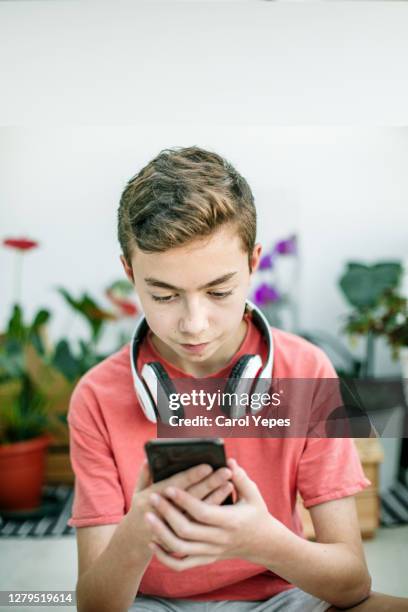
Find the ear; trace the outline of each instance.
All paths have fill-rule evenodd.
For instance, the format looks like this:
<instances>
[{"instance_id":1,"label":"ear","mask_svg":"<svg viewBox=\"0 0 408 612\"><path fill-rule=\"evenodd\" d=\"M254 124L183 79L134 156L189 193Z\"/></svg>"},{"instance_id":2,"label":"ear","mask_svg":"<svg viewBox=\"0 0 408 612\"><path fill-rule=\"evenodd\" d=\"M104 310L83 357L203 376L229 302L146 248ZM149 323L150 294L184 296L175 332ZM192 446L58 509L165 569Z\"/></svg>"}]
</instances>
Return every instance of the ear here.
<instances>
[{"instance_id":1,"label":"ear","mask_svg":"<svg viewBox=\"0 0 408 612\"><path fill-rule=\"evenodd\" d=\"M132 269L128 264L123 254L122 256L121 254L120 259L121 261L126 275L129 281L133 284L134 284L133 270Z\"/></svg>"},{"instance_id":2,"label":"ear","mask_svg":"<svg viewBox=\"0 0 408 612\"><path fill-rule=\"evenodd\" d=\"M262 245L259 243L257 243L254 248L252 255L250 259L250 274L254 274L256 271L259 265L261 257L262 251Z\"/></svg>"}]
</instances>

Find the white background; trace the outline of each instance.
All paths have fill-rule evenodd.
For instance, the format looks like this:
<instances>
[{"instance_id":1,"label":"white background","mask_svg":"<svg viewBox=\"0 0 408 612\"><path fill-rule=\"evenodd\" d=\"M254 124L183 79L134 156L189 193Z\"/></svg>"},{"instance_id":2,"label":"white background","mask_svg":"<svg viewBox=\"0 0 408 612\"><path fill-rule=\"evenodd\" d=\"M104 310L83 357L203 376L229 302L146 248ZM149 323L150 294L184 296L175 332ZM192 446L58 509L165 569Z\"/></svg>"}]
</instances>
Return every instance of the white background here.
<instances>
[{"instance_id":1,"label":"white background","mask_svg":"<svg viewBox=\"0 0 408 612\"><path fill-rule=\"evenodd\" d=\"M0 2L0 72L1 76L0 121L11 125L24 123L161 124L169 123L248 124L405 124L407 119L408 3L404 1L364 1L268 2L260 0L218 2L158 0L106 0L42 1Z\"/></svg>"}]
</instances>

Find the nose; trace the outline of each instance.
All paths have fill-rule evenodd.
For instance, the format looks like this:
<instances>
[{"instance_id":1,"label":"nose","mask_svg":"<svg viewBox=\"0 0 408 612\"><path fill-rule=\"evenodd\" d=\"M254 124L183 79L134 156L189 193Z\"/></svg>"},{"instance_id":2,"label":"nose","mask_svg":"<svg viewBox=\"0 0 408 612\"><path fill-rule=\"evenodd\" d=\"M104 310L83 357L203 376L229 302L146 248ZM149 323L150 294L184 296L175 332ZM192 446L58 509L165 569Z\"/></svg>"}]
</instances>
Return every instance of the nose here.
<instances>
[{"instance_id":1,"label":"nose","mask_svg":"<svg viewBox=\"0 0 408 612\"><path fill-rule=\"evenodd\" d=\"M197 343L202 340L207 340L204 336L208 328L208 315L205 306L198 300L189 300L191 301L186 301L182 315L179 320L179 331L186 336L186 344L190 341Z\"/></svg>"}]
</instances>

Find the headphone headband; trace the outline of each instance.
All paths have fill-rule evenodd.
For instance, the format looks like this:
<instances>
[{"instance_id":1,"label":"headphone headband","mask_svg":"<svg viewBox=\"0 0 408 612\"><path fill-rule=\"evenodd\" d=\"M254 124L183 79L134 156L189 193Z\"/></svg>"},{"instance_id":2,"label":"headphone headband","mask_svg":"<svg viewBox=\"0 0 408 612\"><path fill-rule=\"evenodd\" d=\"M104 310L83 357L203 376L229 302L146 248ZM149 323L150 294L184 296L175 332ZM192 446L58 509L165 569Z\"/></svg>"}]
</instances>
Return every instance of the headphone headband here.
<instances>
[{"instance_id":1,"label":"headphone headband","mask_svg":"<svg viewBox=\"0 0 408 612\"><path fill-rule=\"evenodd\" d=\"M145 414L149 421L156 422L158 417L165 421L168 417L167 412L163 415L158 413L158 385L162 388L167 396L172 384L162 365L158 362L144 365L140 376L137 367L137 361L142 342L149 330L146 318L142 315L136 325L130 344L130 362L135 391ZM267 358L264 366L259 355L248 355L242 356L233 369L229 381L236 378L241 379L249 378L255 380L251 393L266 391L265 379L272 379L274 352L273 340L269 324L264 314L252 302L246 300L245 310L250 313L254 322L262 334L267 344ZM239 384L239 380L232 383L232 387ZM239 416L237 412L234 416Z\"/></svg>"}]
</instances>

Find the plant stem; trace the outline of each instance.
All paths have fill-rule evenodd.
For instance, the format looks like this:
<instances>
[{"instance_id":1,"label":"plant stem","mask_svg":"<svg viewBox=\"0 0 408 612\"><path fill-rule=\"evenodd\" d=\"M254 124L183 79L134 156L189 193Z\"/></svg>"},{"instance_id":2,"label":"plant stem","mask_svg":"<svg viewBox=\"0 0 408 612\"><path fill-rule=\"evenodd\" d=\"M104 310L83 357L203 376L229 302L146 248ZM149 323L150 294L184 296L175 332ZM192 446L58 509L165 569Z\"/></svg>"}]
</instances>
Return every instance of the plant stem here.
<instances>
[{"instance_id":1,"label":"plant stem","mask_svg":"<svg viewBox=\"0 0 408 612\"><path fill-rule=\"evenodd\" d=\"M17 251L15 257L15 263L14 286L14 292L15 304L20 304L22 296L21 294L22 288L22 274L23 256L21 252Z\"/></svg>"},{"instance_id":2,"label":"plant stem","mask_svg":"<svg viewBox=\"0 0 408 612\"><path fill-rule=\"evenodd\" d=\"M366 353L365 376L370 377L374 376L374 347L375 349L374 340L375 342L374 334L370 331L367 334Z\"/></svg>"}]
</instances>

